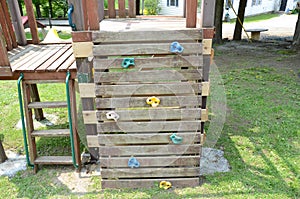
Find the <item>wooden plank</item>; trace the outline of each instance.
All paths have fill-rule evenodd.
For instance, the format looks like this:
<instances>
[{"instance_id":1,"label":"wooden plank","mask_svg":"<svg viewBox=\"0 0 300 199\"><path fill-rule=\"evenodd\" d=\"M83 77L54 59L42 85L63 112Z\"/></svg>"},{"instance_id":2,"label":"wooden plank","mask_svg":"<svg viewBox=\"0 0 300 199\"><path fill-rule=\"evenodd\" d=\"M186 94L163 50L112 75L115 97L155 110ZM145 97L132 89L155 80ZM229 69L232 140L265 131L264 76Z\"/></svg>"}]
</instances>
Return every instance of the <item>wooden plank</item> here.
<instances>
[{"instance_id":1,"label":"wooden plank","mask_svg":"<svg viewBox=\"0 0 300 199\"><path fill-rule=\"evenodd\" d=\"M58 69L61 65L65 63L68 58L72 55L73 51L73 49L71 48L68 50L63 54L49 66L46 70L49 71L54 71Z\"/></svg>"},{"instance_id":2,"label":"wooden plank","mask_svg":"<svg viewBox=\"0 0 300 199\"><path fill-rule=\"evenodd\" d=\"M203 55L210 55L212 50L212 39L203 39L202 44L203 42Z\"/></svg>"},{"instance_id":3,"label":"wooden plank","mask_svg":"<svg viewBox=\"0 0 300 199\"><path fill-rule=\"evenodd\" d=\"M69 165L73 163L72 160L72 156L39 156L41 157L37 157L34 161L35 164L47 164L49 165L56 164Z\"/></svg>"},{"instance_id":4,"label":"wooden plank","mask_svg":"<svg viewBox=\"0 0 300 199\"><path fill-rule=\"evenodd\" d=\"M189 0L187 1L186 2L186 27L189 28L196 28L197 18L197 13L198 1L196 0Z\"/></svg>"},{"instance_id":5,"label":"wooden plank","mask_svg":"<svg viewBox=\"0 0 300 199\"><path fill-rule=\"evenodd\" d=\"M195 177L200 175L200 168L186 168L182 167L184 168L137 168L133 169L129 168L115 169L102 169L101 174L101 178L105 179L107 178L111 179L112 178L120 178L118 179L127 178L145 178L158 177L162 178L167 177Z\"/></svg>"},{"instance_id":6,"label":"wooden plank","mask_svg":"<svg viewBox=\"0 0 300 199\"><path fill-rule=\"evenodd\" d=\"M54 101L52 102L32 102L28 104L28 108L33 108L31 109L38 108L63 108L67 107L67 102L63 101Z\"/></svg>"},{"instance_id":7,"label":"wooden plank","mask_svg":"<svg viewBox=\"0 0 300 199\"><path fill-rule=\"evenodd\" d=\"M73 64L74 62L76 66L75 58L73 54L66 60L66 61L61 64L63 65L59 65L61 66L56 70L59 71L67 71Z\"/></svg>"},{"instance_id":8,"label":"wooden plank","mask_svg":"<svg viewBox=\"0 0 300 199\"><path fill-rule=\"evenodd\" d=\"M110 96L114 97L127 96L138 96L147 95L145 96L153 95L157 96L162 95L192 95L190 94L196 95L201 92L202 85L199 83L195 83L181 82L183 83L163 84L141 84L119 85L97 85L96 88L91 86L90 88L86 87L84 93L90 92L94 92L93 95L100 96Z\"/></svg>"},{"instance_id":9,"label":"wooden plank","mask_svg":"<svg viewBox=\"0 0 300 199\"><path fill-rule=\"evenodd\" d=\"M94 137L96 136L87 136L87 138L88 146L95 147L100 147L100 145L107 145L105 146L112 145L118 145L141 144L139 145L146 144L173 144L171 140L170 141L170 136L174 133L166 133L164 134L99 134L97 138ZM193 133L176 133L176 135L182 137L183 139L182 143L180 144L190 144L199 143L200 141L200 132L195 132ZM96 139L96 141L93 140Z\"/></svg>"},{"instance_id":10,"label":"wooden plank","mask_svg":"<svg viewBox=\"0 0 300 199\"><path fill-rule=\"evenodd\" d=\"M67 51L70 49L71 49L71 45L66 45L59 48L55 50L57 50L54 55L53 55L45 62L36 69L36 71L41 72L45 71L46 69L58 59Z\"/></svg>"},{"instance_id":11,"label":"wooden plank","mask_svg":"<svg viewBox=\"0 0 300 199\"><path fill-rule=\"evenodd\" d=\"M136 7L135 2L136 4L135 0L128 0L128 14L129 18L135 18L136 16Z\"/></svg>"},{"instance_id":12,"label":"wooden plank","mask_svg":"<svg viewBox=\"0 0 300 199\"><path fill-rule=\"evenodd\" d=\"M138 157L137 160L139 161L140 165L142 168L149 167L162 167L183 166L196 166L200 164L200 156L159 156L155 157ZM100 157L100 163L101 167L120 168L127 168L128 166L128 157Z\"/></svg>"},{"instance_id":13,"label":"wooden plank","mask_svg":"<svg viewBox=\"0 0 300 199\"><path fill-rule=\"evenodd\" d=\"M104 43L123 43L146 42L170 42L170 44L174 41L194 41L201 40L202 38L202 29L190 29L188 30L172 30L150 31L131 31L130 33L126 32L93 32L92 36L93 40L93 42L97 43L98 42L103 44Z\"/></svg>"},{"instance_id":14,"label":"wooden plank","mask_svg":"<svg viewBox=\"0 0 300 199\"><path fill-rule=\"evenodd\" d=\"M100 133L118 132L123 133L123 132L127 133L134 132L159 132L180 131L196 131L201 130L201 121L193 120L195 121L161 121L139 122L110 122L98 123L97 128L97 132Z\"/></svg>"},{"instance_id":15,"label":"wooden plank","mask_svg":"<svg viewBox=\"0 0 300 199\"><path fill-rule=\"evenodd\" d=\"M174 109L156 108L154 109L149 107L149 109L137 110L115 110L115 111L119 116L119 117L118 121L122 121L143 120L157 120L155 121L161 120L165 121L166 120L193 120L201 118L201 109L199 108ZM106 116L107 111L97 111L95 118L90 122L96 123L98 121L96 120L103 121L109 121ZM92 113L88 113L86 114L90 114ZM92 116L88 116L86 117L90 117Z\"/></svg>"},{"instance_id":16,"label":"wooden plank","mask_svg":"<svg viewBox=\"0 0 300 199\"><path fill-rule=\"evenodd\" d=\"M37 45L33 45L29 44L30 45L23 46L19 46L19 47L12 50L8 52L8 57L10 61L12 64L13 66L13 63L16 63L21 60L25 57L27 53L32 52L33 52L35 48L37 50L40 48L35 46Z\"/></svg>"},{"instance_id":17,"label":"wooden plank","mask_svg":"<svg viewBox=\"0 0 300 199\"><path fill-rule=\"evenodd\" d=\"M12 72L10 66L0 66L0 77L12 76Z\"/></svg>"},{"instance_id":18,"label":"wooden plank","mask_svg":"<svg viewBox=\"0 0 300 199\"><path fill-rule=\"evenodd\" d=\"M208 82L202 82L202 91L201 95L204 96L209 96L210 90L210 83Z\"/></svg>"},{"instance_id":19,"label":"wooden plank","mask_svg":"<svg viewBox=\"0 0 300 199\"><path fill-rule=\"evenodd\" d=\"M6 0L0 0L4 13L4 14L6 21L8 30L11 40L13 48L16 48L18 45L16 39L15 33L13 29L12 24L11 17L9 13L7 4Z\"/></svg>"},{"instance_id":20,"label":"wooden plank","mask_svg":"<svg viewBox=\"0 0 300 199\"><path fill-rule=\"evenodd\" d=\"M89 29L88 25L89 26L88 18L88 14L87 1L90 1L88 0L82 0L81 4L82 8L83 15L82 18L83 16L84 26L84 30L88 30Z\"/></svg>"},{"instance_id":21,"label":"wooden plank","mask_svg":"<svg viewBox=\"0 0 300 199\"><path fill-rule=\"evenodd\" d=\"M115 0L108 0L108 12L109 18L116 18L116 13L115 4Z\"/></svg>"},{"instance_id":22,"label":"wooden plank","mask_svg":"<svg viewBox=\"0 0 300 199\"><path fill-rule=\"evenodd\" d=\"M101 187L104 188L138 188L153 187L157 187L161 181L167 181L171 182L173 187L179 187L177 188L188 187L194 187L199 186L199 177L195 178L179 178L165 179L167 178L159 179L139 179L119 180L102 180L101 183Z\"/></svg>"},{"instance_id":23,"label":"wooden plank","mask_svg":"<svg viewBox=\"0 0 300 199\"><path fill-rule=\"evenodd\" d=\"M52 129L50 130L42 130L34 131L30 134L34 137L66 137L70 136L70 130L68 129Z\"/></svg>"},{"instance_id":24,"label":"wooden plank","mask_svg":"<svg viewBox=\"0 0 300 199\"><path fill-rule=\"evenodd\" d=\"M88 9L87 13L89 29L87 30L99 30L100 28L100 24L99 26L100 21L100 17L98 9L98 0L87 0L86 2L86 6Z\"/></svg>"},{"instance_id":25,"label":"wooden plank","mask_svg":"<svg viewBox=\"0 0 300 199\"><path fill-rule=\"evenodd\" d=\"M2 33L2 29L0 25L0 58L1 56L0 62L0 66L10 66L10 63L8 58L8 54L6 48L4 39L2 35L3 31Z\"/></svg>"},{"instance_id":26,"label":"wooden plank","mask_svg":"<svg viewBox=\"0 0 300 199\"><path fill-rule=\"evenodd\" d=\"M155 109L151 107L146 103L147 97L124 97L122 98L97 98L96 101L96 106L98 109L117 108L139 108L143 107ZM158 108L165 107L184 107L189 106L194 107L201 106L202 97L196 96L161 96L160 98L159 96L160 102Z\"/></svg>"},{"instance_id":27,"label":"wooden plank","mask_svg":"<svg viewBox=\"0 0 300 199\"><path fill-rule=\"evenodd\" d=\"M118 12L119 18L126 18L125 2L125 0L118 0Z\"/></svg>"},{"instance_id":28,"label":"wooden plank","mask_svg":"<svg viewBox=\"0 0 300 199\"><path fill-rule=\"evenodd\" d=\"M202 70L182 70L178 71L174 70L150 70L148 71L134 71L114 72L110 73L104 72L95 72L95 82L98 83L123 83L131 82L142 83L161 83L165 82L167 83L184 81L201 80L202 78Z\"/></svg>"},{"instance_id":29,"label":"wooden plank","mask_svg":"<svg viewBox=\"0 0 300 199\"><path fill-rule=\"evenodd\" d=\"M215 1L217 0L203 0L202 3L202 10L201 8L202 14L202 20L201 25L202 23L202 27L213 27L214 25L214 17L215 5Z\"/></svg>"},{"instance_id":30,"label":"wooden plank","mask_svg":"<svg viewBox=\"0 0 300 199\"><path fill-rule=\"evenodd\" d=\"M83 116L84 124L96 124L97 122L96 111L85 111L83 110L82 112Z\"/></svg>"},{"instance_id":31,"label":"wooden plank","mask_svg":"<svg viewBox=\"0 0 300 199\"><path fill-rule=\"evenodd\" d=\"M209 55L203 55L203 75L202 80L207 82L208 80L209 82L209 74L211 62L211 56Z\"/></svg>"},{"instance_id":32,"label":"wooden plank","mask_svg":"<svg viewBox=\"0 0 300 199\"><path fill-rule=\"evenodd\" d=\"M215 32L215 28L205 28L201 29L203 30L203 39L213 39Z\"/></svg>"},{"instance_id":33,"label":"wooden plank","mask_svg":"<svg viewBox=\"0 0 300 199\"><path fill-rule=\"evenodd\" d=\"M74 31L70 34L72 34L72 40L74 43L77 42L85 42L92 41L92 32L88 31Z\"/></svg>"},{"instance_id":34,"label":"wooden plank","mask_svg":"<svg viewBox=\"0 0 300 199\"><path fill-rule=\"evenodd\" d=\"M32 36L32 40L33 44L38 44L40 42L38 34L37 24L36 23L36 19L34 14L33 3L32 5L32 0L24 0L25 6L26 8L26 12L28 17L28 21L30 29L31 34Z\"/></svg>"},{"instance_id":35,"label":"wooden plank","mask_svg":"<svg viewBox=\"0 0 300 199\"><path fill-rule=\"evenodd\" d=\"M91 42L74 42L76 43L72 43L73 51L75 58L80 58L89 57L93 56L93 43Z\"/></svg>"},{"instance_id":36,"label":"wooden plank","mask_svg":"<svg viewBox=\"0 0 300 199\"><path fill-rule=\"evenodd\" d=\"M80 83L79 86L80 97L83 98L93 98L97 97L95 95L95 84L93 83Z\"/></svg>"},{"instance_id":37,"label":"wooden plank","mask_svg":"<svg viewBox=\"0 0 300 199\"><path fill-rule=\"evenodd\" d=\"M11 18L15 33L16 37L16 39L19 45L26 45L27 43L26 37L24 29L22 22L20 11L18 3L18 0L9 0L11 1L7 1L9 8L9 10L11 14Z\"/></svg>"},{"instance_id":38,"label":"wooden plank","mask_svg":"<svg viewBox=\"0 0 300 199\"><path fill-rule=\"evenodd\" d=\"M208 121L208 110L206 109L202 109L201 114L201 121L205 122Z\"/></svg>"},{"instance_id":39,"label":"wooden plank","mask_svg":"<svg viewBox=\"0 0 300 199\"><path fill-rule=\"evenodd\" d=\"M153 157L153 155L165 155L163 156L170 155L200 155L201 151L201 145L161 145L149 146L145 145L147 146L103 146L99 148L99 153L100 153L102 157L107 156L113 157L116 156L116 157L123 156L136 156L134 157L143 156L149 156Z\"/></svg>"},{"instance_id":40,"label":"wooden plank","mask_svg":"<svg viewBox=\"0 0 300 199\"><path fill-rule=\"evenodd\" d=\"M9 33L8 26L7 22L5 17L4 10L1 5L0 10L0 24L2 28L1 28L2 30L1 31L3 35L6 42L7 49L9 50L13 49L11 37Z\"/></svg>"},{"instance_id":41,"label":"wooden plank","mask_svg":"<svg viewBox=\"0 0 300 199\"><path fill-rule=\"evenodd\" d=\"M177 68L186 67L193 68L197 68L201 69L201 68L203 64L203 60L202 56L173 56L171 57L157 57L139 58L135 58L135 64L134 68L138 69L163 68ZM122 64L123 59L119 58L115 59L104 59L97 57L95 57L94 62L94 67L96 71L105 69L118 68L118 69L122 68L121 64Z\"/></svg>"},{"instance_id":42,"label":"wooden plank","mask_svg":"<svg viewBox=\"0 0 300 199\"><path fill-rule=\"evenodd\" d=\"M74 10L72 14L72 20L75 25L76 25L76 29L77 31L81 31L84 30L85 26L84 21L84 17L82 4L82 0L68 0L70 6L70 4L73 4L74 6Z\"/></svg>"},{"instance_id":43,"label":"wooden plank","mask_svg":"<svg viewBox=\"0 0 300 199\"><path fill-rule=\"evenodd\" d=\"M94 57L95 56L111 56L132 55L159 55L174 54L170 52L170 43L154 43L150 44L148 43L146 44L126 44L122 45L118 44L109 44L104 46L100 46L94 45L93 50ZM202 54L202 44L200 43L181 43L184 49L182 55L189 55ZM84 53L85 56L88 53ZM74 48L74 52L75 54L75 50ZM89 47L88 50L90 50ZM80 55L79 52L78 55Z\"/></svg>"}]
</instances>

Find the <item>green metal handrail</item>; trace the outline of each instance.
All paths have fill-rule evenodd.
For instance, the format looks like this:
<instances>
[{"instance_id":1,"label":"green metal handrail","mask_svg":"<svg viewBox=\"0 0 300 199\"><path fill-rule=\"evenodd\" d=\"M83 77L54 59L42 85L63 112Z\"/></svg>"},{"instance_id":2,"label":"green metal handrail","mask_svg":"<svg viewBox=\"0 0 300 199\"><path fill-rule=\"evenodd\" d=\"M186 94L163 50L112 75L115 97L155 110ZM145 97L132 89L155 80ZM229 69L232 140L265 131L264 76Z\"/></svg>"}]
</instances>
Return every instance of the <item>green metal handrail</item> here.
<instances>
[{"instance_id":1,"label":"green metal handrail","mask_svg":"<svg viewBox=\"0 0 300 199\"><path fill-rule=\"evenodd\" d=\"M21 89L21 81L22 81L24 77L23 73L21 73L19 78L18 79L18 94L20 110L22 126L22 131L23 135L24 145L26 157L27 165L31 167L34 167L34 165L30 162L28 149L27 136L26 128L25 123L24 117L23 104Z\"/></svg>"},{"instance_id":2,"label":"green metal handrail","mask_svg":"<svg viewBox=\"0 0 300 199\"><path fill-rule=\"evenodd\" d=\"M69 90L69 80L71 75L69 71L67 72L66 81L66 94L67 98L68 112L68 116L70 132L70 138L72 154L72 158L73 164L76 169L79 167L77 163L76 164L75 153L74 145L73 130L72 118L71 111L70 95Z\"/></svg>"}]
</instances>

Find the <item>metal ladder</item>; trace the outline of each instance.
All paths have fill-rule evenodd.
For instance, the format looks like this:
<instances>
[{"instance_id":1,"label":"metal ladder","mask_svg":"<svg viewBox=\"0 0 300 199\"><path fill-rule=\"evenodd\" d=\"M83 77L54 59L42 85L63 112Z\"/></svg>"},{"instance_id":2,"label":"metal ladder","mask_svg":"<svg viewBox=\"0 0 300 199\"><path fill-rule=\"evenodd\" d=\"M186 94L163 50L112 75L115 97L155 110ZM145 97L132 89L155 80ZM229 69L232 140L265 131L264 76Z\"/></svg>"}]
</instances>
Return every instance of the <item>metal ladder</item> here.
<instances>
[{"instance_id":1,"label":"metal ladder","mask_svg":"<svg viewBox=\"0 0 300 199\"><path fill-rule=\"evenodd\" d=\"M38 170L38 165L71 165L73 164L76 169L80 171L80 144L76 126L77 122L76 104L75 85L75 80L70 79L70 73L68 72L65 80L23 80L24 76L25 75L21 74L18 83L18 89L20 108L22 123L22 127L24 139L24 144L27 162L28 166L33 167L35 174ZM33 119L33 110L45 109L48 108L68 108L68 116L69 128L67 129L36 130L34 126ZM70 141L72 154L69 156L38 156L36 142L37 137L69 137ZM66 83L66 101L57 101L37 102L32 99L30 95L30 86L38 84L39 83ZM23 97L21 91L21 85L22 83ZM25 112L26 124L25 126L24 114ZM23 100L24 98L24 110L23 107Z\"/></svg>"}]
</instances>

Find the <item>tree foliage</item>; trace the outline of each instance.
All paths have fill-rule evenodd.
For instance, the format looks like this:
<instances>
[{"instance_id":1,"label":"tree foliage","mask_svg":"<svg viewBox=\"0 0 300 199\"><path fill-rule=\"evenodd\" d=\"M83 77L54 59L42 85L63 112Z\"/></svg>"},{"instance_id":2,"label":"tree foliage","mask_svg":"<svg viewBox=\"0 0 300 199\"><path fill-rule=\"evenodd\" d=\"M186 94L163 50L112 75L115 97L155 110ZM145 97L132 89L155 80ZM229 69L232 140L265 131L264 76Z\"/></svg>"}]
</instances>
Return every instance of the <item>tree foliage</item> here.
<instances>
[{"instance_id":1,"label":"tree foliage","mask_svg":"<svg viewBox=\"0 0 300 199\"><path fill-rule=\"evenodd\" d=\"M145 0L144 4L145 6L145 8L147 15L157 15L160 11L161 9L160 4L160 0Z\"/></svg>"}]
</instances>

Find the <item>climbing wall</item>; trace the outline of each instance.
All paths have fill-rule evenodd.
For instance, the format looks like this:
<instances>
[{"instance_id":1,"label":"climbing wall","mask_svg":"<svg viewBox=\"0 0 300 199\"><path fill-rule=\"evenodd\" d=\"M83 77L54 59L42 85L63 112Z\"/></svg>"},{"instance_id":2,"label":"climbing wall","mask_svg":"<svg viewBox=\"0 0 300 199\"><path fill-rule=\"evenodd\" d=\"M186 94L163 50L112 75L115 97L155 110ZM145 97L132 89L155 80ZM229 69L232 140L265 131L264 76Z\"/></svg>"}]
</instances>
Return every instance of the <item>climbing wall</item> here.
<instances>
[{"instance_id":1,"label":"climbing wall","mask_svg":"<svg viewBox=\"0 0 300 199\"><path fill-rule=\"evenodd\" d=\"M102 188L144 187L159 186L166 189L170 186L177 187L187 187L199 185L200 161L201 148L205 137L203 128L203 124L207 119L207 111L203 104L203 99L205 103L209 90L209 83L203 80L203 73L208 70L203 70L203 54L210 54L212 44L202 39L202 33L200 29L188 29L175 31L146 31L124 32L93 32L93 76L94 84L79 84L81 97L95 96L95 112L91 111L84 111L85 123L91 124L94 120L97 125L97 135L87 135L87 141L90 148L99 148L99 155L101 170Z\"/></svg>"}]
</instances>

